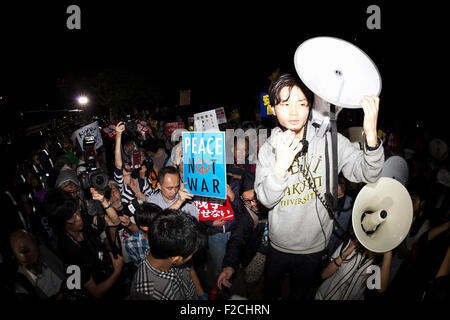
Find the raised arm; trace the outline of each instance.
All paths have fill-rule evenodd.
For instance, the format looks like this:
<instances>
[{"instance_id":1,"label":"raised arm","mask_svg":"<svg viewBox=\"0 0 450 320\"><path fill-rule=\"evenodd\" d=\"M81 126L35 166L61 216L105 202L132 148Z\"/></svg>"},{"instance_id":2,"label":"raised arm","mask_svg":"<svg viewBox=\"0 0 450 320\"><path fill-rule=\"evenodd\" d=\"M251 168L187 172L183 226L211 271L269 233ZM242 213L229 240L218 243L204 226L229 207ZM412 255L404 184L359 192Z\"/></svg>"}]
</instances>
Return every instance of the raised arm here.
<instances>
[{"instance_id":1,"label":"raised arm","mask_svg":"<svg viewBox=\"0 0 450 320\"><path fill-rule=\"evenodd\" d=\"M125 125L123 122L119 122L116 127L115 146L115 164L116 168L121 169L122 169L122 165L121 148L121 138L122 134L125 130Z\"/></svg>"}]
</instances>

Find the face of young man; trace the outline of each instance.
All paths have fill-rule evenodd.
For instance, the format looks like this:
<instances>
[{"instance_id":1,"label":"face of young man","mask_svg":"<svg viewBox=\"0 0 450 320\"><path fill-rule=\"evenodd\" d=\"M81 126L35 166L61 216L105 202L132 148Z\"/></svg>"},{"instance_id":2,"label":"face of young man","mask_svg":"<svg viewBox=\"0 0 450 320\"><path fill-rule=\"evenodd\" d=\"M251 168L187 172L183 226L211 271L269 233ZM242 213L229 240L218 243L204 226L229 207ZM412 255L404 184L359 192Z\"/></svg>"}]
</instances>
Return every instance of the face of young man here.
<instances>
[{"instance_id":1,"label":"face of young man","mask_svg":"<svg viewBox=\"0 0 450 320\"><path fill-rule=\"evenodd\" d=\"M291 88L287 87L281 88L280 94L281 102L273 108L273 113L277 118L281 126L294 132L298 138L302 138L304 126L306 123L309 111L309 104L304 94L300 88L296 86Z\"/></svg>"},{"instance_id":2,"label":"face of young man","mask_svg":"<svg viewBox=\"0 0 450 320\"><path fill-rule=\"evenodd\" d=\"M256 212L259 212L261 208L260 206L260 202L257 199L254 189L252 189L250 190L244 191L242 194L242 199L245 205L252 210Z\"/></svg>"},{"instance_id":3,"label":"face of young man","mask_svg":"<svg viewBox=\"0 0 450 320\"><path fill-rule=\"evenodd\" d=\"M158 187L161 191L161 194L166 201L170 202L174 200L180 188L180 180L177 174L166 174L163 179L162 183L158 183Z\"/></svg>"},{"instance_id":4,"label":"face of young man","mask_svg":"<svg viewBox=\"0 0 450 320\"><path fill-rule=\"evenodd\" d=\"M79 207L77 210L70 219L66 220L66 231L75 232L79 232L83 229L84 225L84 223L81 217L81 212Z\"/></svg>"}]
</instances>

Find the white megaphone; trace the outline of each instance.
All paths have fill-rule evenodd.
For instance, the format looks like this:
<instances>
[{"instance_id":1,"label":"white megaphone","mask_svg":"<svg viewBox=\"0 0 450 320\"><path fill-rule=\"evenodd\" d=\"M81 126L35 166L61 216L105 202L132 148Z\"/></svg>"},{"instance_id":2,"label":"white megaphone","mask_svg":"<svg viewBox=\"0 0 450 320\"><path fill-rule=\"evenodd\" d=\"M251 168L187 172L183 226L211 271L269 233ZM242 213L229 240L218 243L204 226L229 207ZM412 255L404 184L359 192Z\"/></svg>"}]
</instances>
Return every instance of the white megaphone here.
<instances>
[{"instance_id":1,"label":"white megaphone","mask_svg":"<svg viewBox=\"0 0 450 320\"><path fill-rule=\"evenodd\" d=\"M300 78L307 87L317 96L328 103L331 103L337 107L357 109L361 108L360 103L361 99L367 95L379 95L381 90L381 78L376 66L366 53L354 45L342 39L331 37L316 37L305 41L296 50L294 58L294 62L296 70Z\"/></svg>"},{"instance_id":2,"label":"white megaphone","mask_svg":"<svg viewBox=\"0 0 450 320\"><path fill-rule=\"evenodd\" d=\"M411 226L413 215L413 207L411 198L407 190L401 183L394 179L385 177L381 177L377 182L368 184L361 189L355 201L352 214L352 223L354 232L359 242L368 250L378 253L383 253L391 250L398 246L405 238L408 233Z\"/></svg>"}]
</instances>

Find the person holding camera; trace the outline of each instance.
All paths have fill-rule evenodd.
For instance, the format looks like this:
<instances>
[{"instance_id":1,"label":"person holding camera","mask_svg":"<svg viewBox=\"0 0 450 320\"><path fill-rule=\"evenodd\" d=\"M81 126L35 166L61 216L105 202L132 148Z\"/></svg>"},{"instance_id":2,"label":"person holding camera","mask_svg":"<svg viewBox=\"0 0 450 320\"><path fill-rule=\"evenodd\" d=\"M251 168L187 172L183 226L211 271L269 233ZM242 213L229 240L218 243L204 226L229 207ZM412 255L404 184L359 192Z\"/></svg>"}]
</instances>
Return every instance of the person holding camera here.
<instances>
[{"instance_id":1,"label":"person holding camera","mask_svg":"<svg viewBox=\"0 0 450 320\"><path fill-rule=\"evenodd\" d=\"M124 292L122 287L123 282L119 281L124 263L122 256L112 253L101 239L100 234L106 229L101 226L101 220L110 226L117 226L120 221L114 209L104 195L93 188L90 188L93 200L98 200L106 211L106 215L104 220L96 216L92 217L81 210L80 202L68 193L62 190L50 190L47 194L44 203L44 209L48 216L51 223L58 235L58 248L66 268L73 265L79 267L83 294L91 298L109 297L114 298L123 298Z\"/></svg>"},{"instance_id":2,"label":"person holding camera","mask_svg":"<svg viewBox=\"0 0 450 320\"><path fill-rule=\"evenodd\" d=\"M126 130L124 122L119 122L116 127L116 135L115 139L116 143L115 148L115 160L114 179L117 183L121 192L122 198L122 202L129 204L135 197L139 200L144 200L153 193L153 188L150 180L145 175L147 169L145 165L140 165L139 175L133 179L132 174L133 170L129 163L124 163L122 160L122 133Z\"/></svg>"}]
</instances>

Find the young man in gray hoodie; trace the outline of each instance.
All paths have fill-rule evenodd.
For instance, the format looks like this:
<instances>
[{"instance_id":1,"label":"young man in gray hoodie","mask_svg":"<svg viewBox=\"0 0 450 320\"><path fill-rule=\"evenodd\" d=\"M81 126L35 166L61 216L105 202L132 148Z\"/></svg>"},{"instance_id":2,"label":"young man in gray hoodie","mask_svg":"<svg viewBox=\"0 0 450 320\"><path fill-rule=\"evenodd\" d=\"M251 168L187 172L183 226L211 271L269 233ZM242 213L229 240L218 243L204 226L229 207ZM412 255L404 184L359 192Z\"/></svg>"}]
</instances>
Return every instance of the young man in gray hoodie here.
<instances>
[{"instance_id":1,"label":"young man in gray hoodie","mask_svg":"<svg viewBox=\"0 0 450 320\"><path fill-rule=\"evenodd\" d=\"M325 145L327 140L328 145L329 173L332 167L331 135L328 131L326 136L318 137L309 117L312 100L312 94L298 78L286 73L271 83L269 92L273 113L277 118L279 126L275 128L260 150L256 167L255 190L261 203L269 209L269 231L270 245L267 255L265 297L269 299L280 299L283 279L286 274L290 275L290 299L313 299L316 280L320 272L321 260L333 230L333 221L311 185L315 185L316 189L321 196L325 195L327 180L333 178L326 174ZM377 134L377 123L379 98L375 96L365 96L360 103L364 111L363 127L366 139L364 150L356 149L347 138L338 133L337 139L338 161L338 169L349 181L369 183L374 182L380 177L384 160L384 152ZM303 148L303 144L307 146L307 151L296 156ZM303 137L308 143L303 143Z\"/></svg>"}]
</instances>

